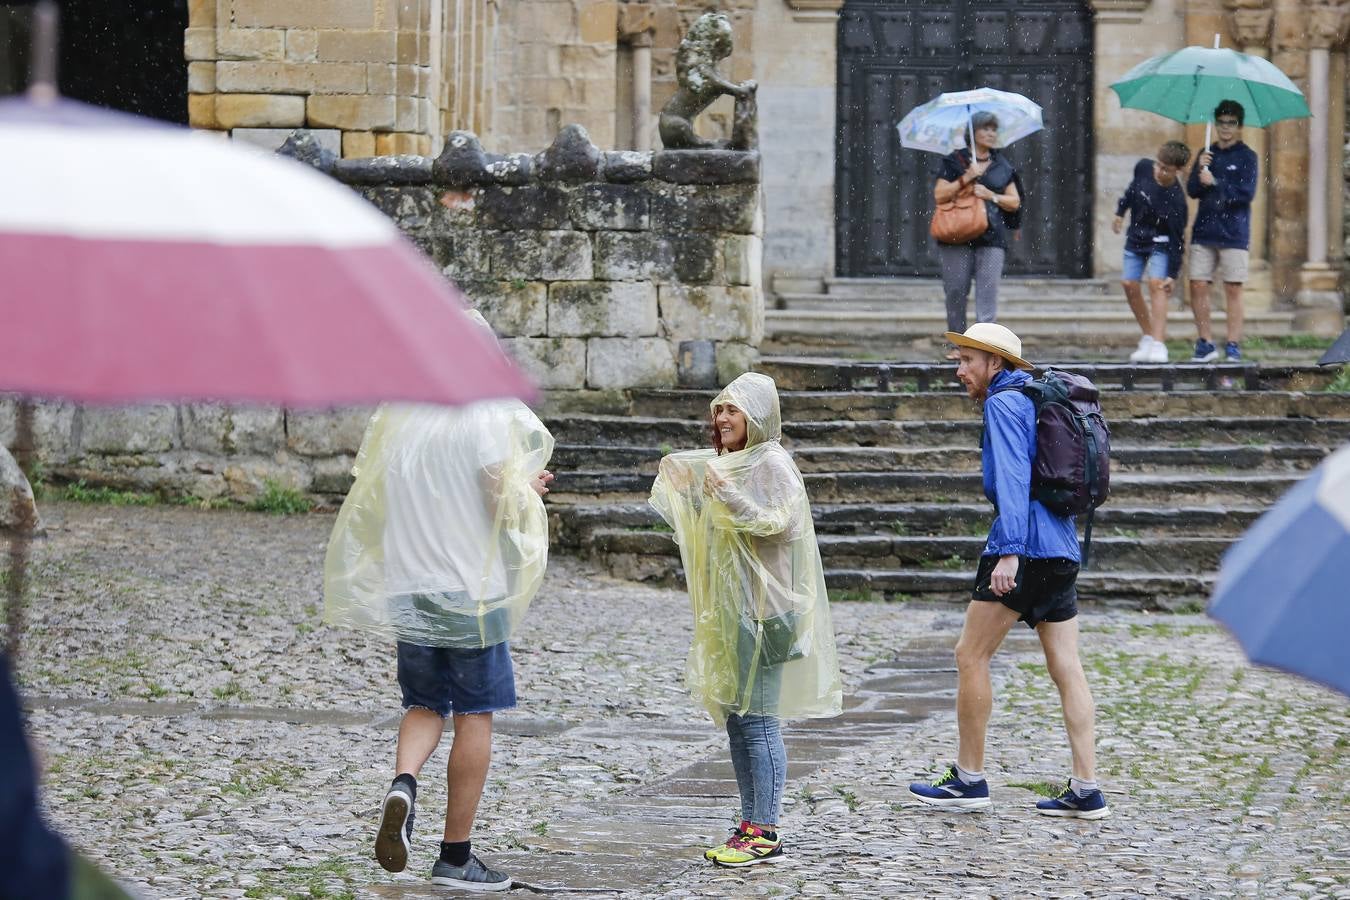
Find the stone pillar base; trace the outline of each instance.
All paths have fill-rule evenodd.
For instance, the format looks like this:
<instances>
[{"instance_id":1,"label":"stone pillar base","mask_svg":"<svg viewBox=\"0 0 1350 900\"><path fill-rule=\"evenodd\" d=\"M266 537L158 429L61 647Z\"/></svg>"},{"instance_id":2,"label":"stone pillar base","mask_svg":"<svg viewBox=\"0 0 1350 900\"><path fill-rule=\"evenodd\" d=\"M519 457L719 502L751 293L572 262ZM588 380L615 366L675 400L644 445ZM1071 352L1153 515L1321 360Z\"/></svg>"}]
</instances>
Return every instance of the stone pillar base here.
<instances>
[{"instance_id":1,"label":"stone pillar base","mask_svg":"<svg viewBox=\"0 0 1350 900\"><path fill-rule=\"evenodd\" d=\"M1339 272L1326 263L1307 263L1300 272L1300 289L1297 295L1293 329L1299 333L1308 333L1320 336L1337 337L1344 328L1345 318L1344 298L1339 288Z\"/></svg>"}]
</instances>

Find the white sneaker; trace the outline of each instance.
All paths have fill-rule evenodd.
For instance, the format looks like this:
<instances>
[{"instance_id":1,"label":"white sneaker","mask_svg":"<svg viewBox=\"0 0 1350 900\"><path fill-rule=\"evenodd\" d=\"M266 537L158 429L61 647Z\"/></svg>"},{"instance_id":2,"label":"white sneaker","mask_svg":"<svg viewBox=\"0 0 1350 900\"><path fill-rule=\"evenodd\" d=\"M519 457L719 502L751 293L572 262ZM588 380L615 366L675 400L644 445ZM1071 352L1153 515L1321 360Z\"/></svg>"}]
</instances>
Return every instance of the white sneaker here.
<instances>
[{"instance_id":1,"label":"white sneaker","mask_svg":"<svg viewBox=\"0 0 1350 900\"><path fill-rule=\"evenodd\" d=\"M1143 361L1149 363L1169 363L1169 353L1166 344L1155 339L1152 340L1148 355Z\"/></svg>"},{"instance_id":2,"label":"white sneaker","mask_svg":"<svg viewBox=\"0 0 1350 900\"><path fill-rule=\"evenodd\" d=\"M1130 362L1146 362L1151 352L1154 341L1150 335L1143 335L1140 339L1137 349L1130 354L1128 358Z\"/></svg>"}]
</instances>

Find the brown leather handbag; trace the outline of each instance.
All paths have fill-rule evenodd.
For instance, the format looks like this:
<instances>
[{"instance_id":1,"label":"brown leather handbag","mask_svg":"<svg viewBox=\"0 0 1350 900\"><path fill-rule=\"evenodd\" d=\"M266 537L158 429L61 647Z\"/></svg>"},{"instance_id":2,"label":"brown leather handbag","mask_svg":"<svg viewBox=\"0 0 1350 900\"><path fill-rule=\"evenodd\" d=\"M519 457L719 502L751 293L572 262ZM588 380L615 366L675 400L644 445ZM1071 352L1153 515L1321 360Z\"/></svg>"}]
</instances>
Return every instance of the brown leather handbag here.
<instances>
[{"instance_id":1,"label":"brown leather handbag","mask_svg":"<svg viewBox=\"0 0 1350 900\"><path fill-rule=\"evenodd\" d=\"M985 201L975 197L973 183L958 191L950 201L937 204L930 223L930 234L940 243L957 245L968 243L986 232L989 226L988 215Z\"/></svg>"}]
</instances>

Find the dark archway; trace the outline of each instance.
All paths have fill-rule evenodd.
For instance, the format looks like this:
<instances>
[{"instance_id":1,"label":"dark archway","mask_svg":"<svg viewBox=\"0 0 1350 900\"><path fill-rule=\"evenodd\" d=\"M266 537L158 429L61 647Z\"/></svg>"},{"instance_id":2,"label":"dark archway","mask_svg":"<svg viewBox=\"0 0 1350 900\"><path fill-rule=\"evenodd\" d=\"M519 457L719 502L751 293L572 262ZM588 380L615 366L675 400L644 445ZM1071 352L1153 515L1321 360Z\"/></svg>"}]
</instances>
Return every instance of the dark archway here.
<instances>
[{"instance_id":1,"label":"dark archway","mask_svg":"<svg viewBox=\"0 0 1350 900\"><path fill-rule=\"evenodd\" d=\"M927 229L932 205L932 183L939 156L900 148L895 125L908 110L942 92L985 86L1022 93L1043 106L1046 130L1016 143L1007 152L1021 173L1029 195L1021 239L1011 245L1005 271L1009 274L1087 277L1092 271L1093 47L1091 14L1082 0L847 0L839 21L836 204L837 272L849 276L928 276L940 271Z\"/></svg>"}]
</instances>

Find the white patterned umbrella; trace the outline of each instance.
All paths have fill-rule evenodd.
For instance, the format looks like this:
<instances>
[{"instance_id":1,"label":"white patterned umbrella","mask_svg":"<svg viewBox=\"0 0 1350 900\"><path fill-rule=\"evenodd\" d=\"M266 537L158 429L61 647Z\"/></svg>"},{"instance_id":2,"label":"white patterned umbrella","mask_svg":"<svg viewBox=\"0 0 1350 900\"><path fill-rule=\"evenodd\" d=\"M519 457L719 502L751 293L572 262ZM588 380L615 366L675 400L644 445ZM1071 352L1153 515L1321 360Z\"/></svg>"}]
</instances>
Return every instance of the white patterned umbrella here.
<instances>
[{"instance_id":1,"label":"white patterned umbrella","mask_svg":"<svg viewBox=\"0 0 1350 900\"><path fill-rule=\"evenodd\" d=\"M966 145L966 136L971 127L971 117L978 112L990 112L998 118L1000 146L1006 146L1043 128L1042 107L1022 95L985 87L967 91L944 93L910 111L897 126L903 147L945 154Z\"/></svg>"}]
</instances>

